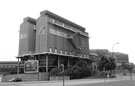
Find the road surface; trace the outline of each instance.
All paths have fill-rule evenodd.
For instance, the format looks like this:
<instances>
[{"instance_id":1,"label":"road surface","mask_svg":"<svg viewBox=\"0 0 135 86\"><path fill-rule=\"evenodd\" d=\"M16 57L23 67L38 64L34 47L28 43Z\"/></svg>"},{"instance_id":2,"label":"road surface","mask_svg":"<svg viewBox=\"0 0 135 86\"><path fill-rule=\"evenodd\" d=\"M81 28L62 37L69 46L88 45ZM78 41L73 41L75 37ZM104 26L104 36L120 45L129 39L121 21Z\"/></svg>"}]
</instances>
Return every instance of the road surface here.
<instances>
[{"instance_id":1,"label":"road surface","mask_svg":"<svg viewBox=\"0 0 135 86\"><path fill-rule=\"evenodd\" d=\"M65 86L135 86L135 74L132 78L132 81L130 77L131 76L124 76L120 75L116 78L112 79L85 79L69 80L65 81ZM36 81L34 82L16 82L10 83L12 82L4 83L0 83L0 86L63 86L63 85L62 81L38 81L40 82Z\"/></svg>"}]
</instances>

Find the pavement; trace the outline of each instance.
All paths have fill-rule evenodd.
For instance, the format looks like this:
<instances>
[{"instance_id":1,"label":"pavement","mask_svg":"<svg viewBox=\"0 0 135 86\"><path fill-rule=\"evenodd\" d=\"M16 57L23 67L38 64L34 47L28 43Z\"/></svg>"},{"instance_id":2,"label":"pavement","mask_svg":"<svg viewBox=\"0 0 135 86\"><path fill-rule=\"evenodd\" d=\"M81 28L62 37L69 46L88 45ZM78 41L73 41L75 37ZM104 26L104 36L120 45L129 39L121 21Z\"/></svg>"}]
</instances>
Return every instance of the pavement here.
<instances>
[{"instance_id":1,"label":"pavement","mask_svg":"<svg viewBox=\"0 0 135 86\"><path fill-rule=\"evenodd\" d=\"M110 82L122 81L126 80L124 81L128 80L132 80L131 79L130 75L127 75L125 76L121 74L117 74L117 76L116 74L117 78L109 79L111 78L105 79L101 78L103 79L80 79L70 80L66 80L64 84L66 85L64 86L82 85L81 84L83 85L86 84L103 83ZM63 86L63 81L35 81L33 82L16 82L10 83L12 82L4 83L0 83L0 86ZM135 74L133 74L132 79L133 80L135 80Z\"/></svg>"}]
</instances>

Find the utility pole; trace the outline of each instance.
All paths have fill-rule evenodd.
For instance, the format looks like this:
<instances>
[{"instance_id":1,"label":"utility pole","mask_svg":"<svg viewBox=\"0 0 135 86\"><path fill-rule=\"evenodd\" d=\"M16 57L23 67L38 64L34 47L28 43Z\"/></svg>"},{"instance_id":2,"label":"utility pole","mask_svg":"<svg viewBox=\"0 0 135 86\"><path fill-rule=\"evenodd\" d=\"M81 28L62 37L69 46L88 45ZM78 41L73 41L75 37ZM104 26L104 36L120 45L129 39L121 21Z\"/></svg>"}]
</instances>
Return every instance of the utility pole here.
<instances>
[{"instance_id":1,"label":"utility pole","mask_svg":"<svg viewBox=\"0 0 135 86\"><path fill-rule=\"evenodd\" d=\"M104 84L105 86L105 81L106 75L105 68L103 68L104 78Z\"/></svg>"},{"instance_id":2,"label":"utility pole","mask_svg":"<svg viewBox=\"0 0 135 86\"><path fill-rule=\"evenodd\" d=\"M64 64L59 65L62 67L63 79L63 86L65 86L64 74Z\"/></svg>"},{"instance_id":3,"label":"utility pole","mask_svg":"<svg viewBox=\"0 0 135 86\"><path fill-rule=\"evenodd\" d=\"M130 77L132 81L132 69L130 69L129 73L130 71Z\"/></svg>"},{"instance_id":4,"label":"utility pole","mask_svg":"<svg viewBox=\"0 0 135 86\"><path fill-rule=\"evenodd\" d=\"M120 43L118 42L117 42L113 44L112 47L112 52L111 55L113 59L114 57L114 53L113 55L114 50L114 46ZM116 68L114 70L114 75L115 77L115 73L117 68L117 58L115 58Z\"/></svg>"}]
</instances>

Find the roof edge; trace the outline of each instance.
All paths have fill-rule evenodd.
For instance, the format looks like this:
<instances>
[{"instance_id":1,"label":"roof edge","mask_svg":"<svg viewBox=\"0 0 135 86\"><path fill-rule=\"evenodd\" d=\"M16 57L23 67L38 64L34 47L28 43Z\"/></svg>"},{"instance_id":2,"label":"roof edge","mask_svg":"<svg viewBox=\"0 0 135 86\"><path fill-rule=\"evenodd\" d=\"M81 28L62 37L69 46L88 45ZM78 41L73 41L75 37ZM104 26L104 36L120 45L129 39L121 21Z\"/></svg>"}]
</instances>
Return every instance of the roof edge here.
<instances>
[{"instance_id":1,"label":"roof edge","mask_svg":"<svg viewBox=\"0 0 135 86\"><path fill-rule=\"evenodd\" d=\"M30 17L26 17L22 20L25 22L29 22L36 25L36 19Z\"/></svg>"},{"instance_id":2,"label":"roof edge","mask_svg":"<svg viewBox=\"0 0 135 86\"><path fill-rule=\"evenodd\" d=\"M41 16L46 15L50 16L51 17L55 18L63 22L67 23L80 29L84 31L85 31L85 28L77 24L66 19L58 15L51 12L47 10L43 10L45 11L41 11L40 14Z\"/></svg>"}]
</instances>

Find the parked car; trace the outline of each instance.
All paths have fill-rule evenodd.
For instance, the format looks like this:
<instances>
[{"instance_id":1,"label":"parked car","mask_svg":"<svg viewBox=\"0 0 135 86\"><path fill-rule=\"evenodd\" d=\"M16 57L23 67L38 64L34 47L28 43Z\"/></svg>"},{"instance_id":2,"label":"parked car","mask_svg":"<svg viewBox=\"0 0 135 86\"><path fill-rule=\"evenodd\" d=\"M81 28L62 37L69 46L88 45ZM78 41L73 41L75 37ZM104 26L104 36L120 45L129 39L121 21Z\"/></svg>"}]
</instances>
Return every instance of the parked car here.
<instances>
[{"instance_id":1,"label":"parked car","mask_svg":"<svg viewBox=\"0 0 135 86\"><path fill-rule=\"evenodd\" d=\"M12 82L22 82L22 79L20 78L13 78L9 81Z\"/></svg>"}]
</instances>

